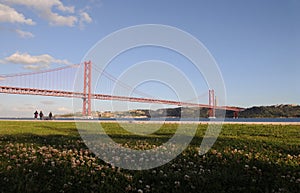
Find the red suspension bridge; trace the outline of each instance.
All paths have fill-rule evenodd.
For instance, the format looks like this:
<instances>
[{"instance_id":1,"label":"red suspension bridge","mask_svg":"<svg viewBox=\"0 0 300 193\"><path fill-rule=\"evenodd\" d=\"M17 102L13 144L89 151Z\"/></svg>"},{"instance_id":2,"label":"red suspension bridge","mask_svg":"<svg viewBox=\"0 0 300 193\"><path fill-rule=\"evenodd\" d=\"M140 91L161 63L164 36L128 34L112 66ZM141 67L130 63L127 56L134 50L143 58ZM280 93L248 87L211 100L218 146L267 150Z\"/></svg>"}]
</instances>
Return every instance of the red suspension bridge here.
<instances>
[{"instance_id":1,"label":"red suspension bridge","mask_svg":"<svg viewBox=\"0 0 300 193\"><path fill-rule=\"evenodd\" d=\"M147 98L143 98L123 96L117 96L105 94L98 94L92 93L92 62L88 61L83 64L83 92L75 92L73 89L72 81L63 81L69 78L74 78L77 70L81 65L71 65L58 68L34 72L0 75L0 93L26 95L31 95L50 96L59 97L80 98L83 100L82 111L82 116L91 116L92 112L91 105L93 100L109 100L126 101L144 103L166 104L171 105L191 107L208 108L210 117L215 117L216 108L217 109L234 111L234 116L236 117L238 112L244 110L243 108L226 106L217 106L214 90L209 90L209 97L208 104L201 104L189 102L183 102L171 100L155 99L151 96L140 92L141 95L147 96ZM111 75L104 71L101 72L116 83L118 80ZM128 87L130 86L120 82L123 86Z\"/></svg>"}]
</instances>

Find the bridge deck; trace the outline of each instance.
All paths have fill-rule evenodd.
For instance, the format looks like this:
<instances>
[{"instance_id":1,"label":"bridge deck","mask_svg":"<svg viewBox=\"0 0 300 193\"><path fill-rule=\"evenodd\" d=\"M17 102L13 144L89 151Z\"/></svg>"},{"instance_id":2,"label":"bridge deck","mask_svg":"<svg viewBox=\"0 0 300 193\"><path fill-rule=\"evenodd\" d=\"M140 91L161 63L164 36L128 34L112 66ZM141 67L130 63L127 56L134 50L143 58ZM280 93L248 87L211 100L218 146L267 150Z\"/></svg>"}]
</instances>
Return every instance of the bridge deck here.
<instances>
[{"instance_id":1,"label":"bridge deck","mask_svg":"<svg viewBox=\"0 0 300 193\"><path fill-rule=\"evenodd\" d=\"M134 97L118 96L109 95L101 94L91 94L91 98L93 99L100 100L110 100L127 101L134 102L147 103L166 104L180 106L192 107L209 108L228 110L236 111L240 111L244 110L243 108L226 106L217 106L213 107L209 105L185 102L176 101L159 99L141 98ZM0 86L0 93L13 94L29 95L50 96L58 97L79 98L87 98L88 96L83 93L79 92L51 90L42 89L28 88L10 87L4 86Z\"/></svg>"}]
</instances>

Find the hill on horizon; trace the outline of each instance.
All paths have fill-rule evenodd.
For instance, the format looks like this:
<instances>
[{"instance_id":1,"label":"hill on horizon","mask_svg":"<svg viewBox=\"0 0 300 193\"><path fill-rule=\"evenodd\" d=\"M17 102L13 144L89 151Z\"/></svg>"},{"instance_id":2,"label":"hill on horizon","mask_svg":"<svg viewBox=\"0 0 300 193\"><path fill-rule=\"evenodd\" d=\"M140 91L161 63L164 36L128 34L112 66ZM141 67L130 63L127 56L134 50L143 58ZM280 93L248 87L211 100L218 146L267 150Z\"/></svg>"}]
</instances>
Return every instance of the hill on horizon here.
<instances>
[{"instance_id":1,"label":"hill on horizon","mask_svg":"<svg viewBox=\"0 0 300 193\"><path fill-rule=\"evenodd\" d=\"M114 112L108 111L103 112L95 111L92 112L92 116L95 117L113 118L114 117L142 117L147 118L154 117L152 118L167 117L177 117L196 118L198 117L203 118L207 118L209 113L209 108L184 107L178 107L176 108L166 108L154 110L144 109L138 109L126 111L118 111ZM255 106L247 108L245 110L238 113L238 118L300 118L300 105L286 104L280 104L282 105L259 106ZM56 117L74 117L72 116L80 117L82 113L78 112L79 113L73 114L73 113L61 115L56 115ZM227 118L232 118L234 114L234 111L227 110L225 116ZM224 110L216 110L216 117L220 117L224 112Z\"/></svg>"}]
</instances>

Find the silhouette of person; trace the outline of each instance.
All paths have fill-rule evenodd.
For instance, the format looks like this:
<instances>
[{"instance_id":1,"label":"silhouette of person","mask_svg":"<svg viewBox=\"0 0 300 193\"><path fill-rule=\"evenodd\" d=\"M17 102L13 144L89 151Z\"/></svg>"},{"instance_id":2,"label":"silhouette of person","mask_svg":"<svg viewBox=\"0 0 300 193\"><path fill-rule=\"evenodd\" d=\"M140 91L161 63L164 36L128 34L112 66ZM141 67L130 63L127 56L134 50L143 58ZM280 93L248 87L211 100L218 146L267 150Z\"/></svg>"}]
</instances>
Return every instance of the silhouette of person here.
<instances>
[{"instance_id":1,"label":"silhouette of person","mask_svg":"<svg viewBox=\"0 0 300 193\"><path fill-rule=\"evenodd\" d=\"M38 112L36 110L34 113L34 119L37 119L38 116Z\"/></svg>"},{"instance_id":2,"label":"silhouette of person","mask_svg":"<svg viewBox=\"0 0 300 193\"><path fill-rule=\"evenodd\" d=\"M51 111L49 114L49 119L52 120L52 116L53 116Z\"/></svg>"},{"instance_id":3,"label":"silhouette of person","mask_svg":"<svg viewBox=\"0 0 300 193\"><path fill-rule=\"evenodd\" d=\"M40 111L39 116L40 116L40 120L44 119L43 118L43 114L42 111Z\"/></svg>"}]
</instances>

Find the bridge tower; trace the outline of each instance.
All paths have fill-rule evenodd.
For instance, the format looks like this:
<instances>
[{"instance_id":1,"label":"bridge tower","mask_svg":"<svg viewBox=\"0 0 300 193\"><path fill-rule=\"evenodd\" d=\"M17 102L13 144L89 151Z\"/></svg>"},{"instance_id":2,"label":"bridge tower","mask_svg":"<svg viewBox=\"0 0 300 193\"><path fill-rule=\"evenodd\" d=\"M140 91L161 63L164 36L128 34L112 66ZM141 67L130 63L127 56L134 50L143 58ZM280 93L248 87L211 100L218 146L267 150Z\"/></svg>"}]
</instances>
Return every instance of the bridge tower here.
<instances>
[{"instance_id":1,"label":"bridge tower","mask_svg":"<svg viewBox=\"0 0 300 193\"><path fill-rule=\"evenodd\" d=\"M91 87L92 81L91 77L92 71L92 62L90 61L86 62L84 62L84 77L83 94L83 104L82 115L85 116L91 116Z\"/></svg>"},{"instance_id":2,"label":"bridge tower","mask_svg":"<svg viewBox=\"0 0 300 193\"><path fill-rule=\"evenodd\" d=\"M209 109L208 116L212 118L215 117L215 112L216 102L215 93L213 89L211 90L209 90L209 104L210 108Z\"/></svg>"}]
</instances>

